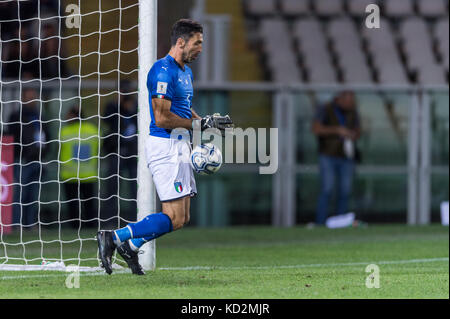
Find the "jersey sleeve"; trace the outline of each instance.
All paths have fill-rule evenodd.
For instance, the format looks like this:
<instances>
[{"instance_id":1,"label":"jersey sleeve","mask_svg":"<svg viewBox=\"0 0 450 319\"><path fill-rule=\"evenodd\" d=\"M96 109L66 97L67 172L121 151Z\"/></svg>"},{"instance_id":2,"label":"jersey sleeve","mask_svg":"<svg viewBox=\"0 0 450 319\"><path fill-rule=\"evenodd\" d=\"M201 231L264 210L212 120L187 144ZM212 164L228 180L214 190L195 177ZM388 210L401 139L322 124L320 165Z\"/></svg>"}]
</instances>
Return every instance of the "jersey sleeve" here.
<instances>
[{"instance_id":1,"label":"jersey sleeve","mask_svg":"<svg viewBox=\"0 0 450 319\"><path fill-rule=\"evenodd\" d=\"M160 64L154 66L150 72L149 77L147 83L148 88L150 92L149 92L152 98L159 98L166 99L171 101L174 95L174 91L173 78L170 72L170 68Z\"/></svg>"}]
</instances>

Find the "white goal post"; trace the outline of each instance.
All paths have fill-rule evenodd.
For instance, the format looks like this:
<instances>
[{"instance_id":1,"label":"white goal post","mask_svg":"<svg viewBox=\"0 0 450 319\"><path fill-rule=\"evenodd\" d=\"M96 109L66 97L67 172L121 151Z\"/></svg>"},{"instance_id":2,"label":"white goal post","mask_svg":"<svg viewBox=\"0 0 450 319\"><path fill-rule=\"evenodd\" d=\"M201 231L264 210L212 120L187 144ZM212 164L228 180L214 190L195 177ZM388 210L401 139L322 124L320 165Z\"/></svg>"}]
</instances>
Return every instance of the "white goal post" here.
<instances>
[{"instance_id":1,"label":"white goal post","mask_svg":"<svg viewBox=\"0 0 450 319\"><path fill-rule=\"evenodd\" d=\"M103 222L119 220L115 228L129 221L140 220L151 213L156 213L156 192L146 161L145 148L150 122L149 98L146 84L147 74L157 57L157 0L100 0L87 2L83 0L57 1L57 7L50 14L40 0L30 1L38 6L36 15L23 17L23 11L27 14L25 1L14 0L0 4L0 9L14 10L4 4L8 2L17 4L16 16L7 16L0 14L0 35L8 35L0 43L0 174L0 270L56 270L65 271L75 266L81 271L102 271L97 253L95 236ZM97 124L97 134L85 137L80 123L78 133L66 140L62 137L62 130L70 121L67 116L75 102L79 104L77 122ZM123 115L118 101L116 113L104 115L105 103L116 97L119 102L121 95L137 95L137 114ZM81 175L81 161L97 161L97 186L94 196L85 198L81 196L85 181L91 180ZM62 166L72 161L77 161L78 165L74 179L78 184L78 197L70 200L65 193L65 180L61 180ZM142 246L139 261L145 270L154 270L156 262L156 249L154 240ZM121 154L121 140L133 137L137 138L137 154L125 155ZM75 152L78 157L68 160L62 159L63 149L62 144L67 141L76 141L78 145ZM78 201L78 210L75 214L78 228L67 227L72 220L64 216L73 201ZM133 178L121 171L121 161L135 159L137 167ZM104 217L101 207L109 201L117 201L117 214L110 218ZM107 138L115 138L118 146L116 153L104 154L102 144ZM118 158L114 175L105 176L105 167L102 163L110 160L111 154ZM120 132L123 123L133 119L137 121L137 132L124 134ZM104 122L117 117L118 133L104 133ZM121 215L122 201L124 206L134 204L137 210L132 220ZM43 53L44 43L57 38L57 50L46 57ZM36 104L37 118L24 120L26 103ZM58 60L57 75L43 76L52 57ZM121 69L123 61L133 54L137 56L137 64L130 69ZM77 34L63 33L68 18L74 23L79 23ZM103 60L106 56L117 54L117 61L114 67L105 70ZM92 217L85 217L85 204L92 200L98 203ZM30 142L25 139L24 131L33 126L39 139ZM84 154L83 145L93 139L98 141L98 149ZM121 90L121 76L136 83L124 94ZM50 21L58 21L54 25L56 35L46 35L43 30ZM29 44L39 53L24 61L23 55ZM18 34L7 34L3 27L9 23L18 25ZM116 183L117 193L105 195L104 187L109 183ZM23 75L34 61L38 69L38 76ZM25 161L26 153L35 145L39 150L35 158ZM97 65L86 74L85 67L93 56L97 56ZM60 62L72 62L72 73L64 74ZM33 180L26 180L27 167L36 167ZM119 269L127 266L120 258L115 257L113 267ZM137 31L137 42L124 47L125 42L135 41L135 37L127 38L128 32ZM28 88L32 88L37 96L28 100L23 96ZM37 184L36 198L26 199L33 184ZM63 48L63 43L75 39L78 47ZM133 17L127 16L135 25L123 25L126 15L135 12ZM116 24L106 31L101 20ZM80 226L94 221L98 226L84 229ZM13 160L7 161L14 149L21 150ZM18 44L19 56L13 56L11 47ZM91 31L93 19L98 19L98 29ZM133 198L130 189L133 183L138 186ZM29 212L36 218L24 224ZM110 41L111 35L118 33L118 42ZM98 45L88 46L92 38L97 38ZM56 133L45 135L47 125ZM15 75L11 68L12 64L19 67ZM45 216L51 208L51 217ZM88 6L96 8L86 12ZM8 201L6 194L13 194ZM102 77L109 77L106 81L102 81ZM82 111L90 114L81 116ZM127 183L123 191L122 183ZM14 126L21 129L13 131Z\"/></svg>"},{"instance_id":2,"label":"white goal post","mask_svg":"<svg viewBox=\"0 0 450 319\"><path fill-rule=\"evenodd\" d=\"M147 87L147 74L157 57L157 0L139 0L139 46L138 59L139 63L138 82L138 94L139 106L138 125L140 133L138 137L138 191L137 195L138 205L138 219L141 220L151 212L155 213L156 205L156 201L155 188L152 181L150 170L148 169L145 157L145 144L149 134L144 134L149 131L150 120L149 99ZM139 261L142 267L147 270L154 270L156 262L156 254L155 239L141 247L144 253L139 256Z\"/></svg>"}]
</instances>

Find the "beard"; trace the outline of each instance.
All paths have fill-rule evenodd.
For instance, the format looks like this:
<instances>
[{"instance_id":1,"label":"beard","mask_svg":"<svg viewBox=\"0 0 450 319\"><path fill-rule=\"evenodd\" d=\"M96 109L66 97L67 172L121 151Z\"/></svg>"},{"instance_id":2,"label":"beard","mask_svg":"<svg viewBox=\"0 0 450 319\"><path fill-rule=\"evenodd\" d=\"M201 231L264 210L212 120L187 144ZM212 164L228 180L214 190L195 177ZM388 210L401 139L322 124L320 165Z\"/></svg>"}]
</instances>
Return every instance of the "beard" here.
<instances>
[{"instance_id":1,"label":"beard","mask_svg":"<svg viewBox=\"0 0 450 319\"><path fill-rule=\"evenodd\" d=\"M191 63L197 58L198 54L197 55L193 55L189 53L191 52L183 52L182 54L182 58L183 62L187 64Z\"/></svg>"}]
</instances>

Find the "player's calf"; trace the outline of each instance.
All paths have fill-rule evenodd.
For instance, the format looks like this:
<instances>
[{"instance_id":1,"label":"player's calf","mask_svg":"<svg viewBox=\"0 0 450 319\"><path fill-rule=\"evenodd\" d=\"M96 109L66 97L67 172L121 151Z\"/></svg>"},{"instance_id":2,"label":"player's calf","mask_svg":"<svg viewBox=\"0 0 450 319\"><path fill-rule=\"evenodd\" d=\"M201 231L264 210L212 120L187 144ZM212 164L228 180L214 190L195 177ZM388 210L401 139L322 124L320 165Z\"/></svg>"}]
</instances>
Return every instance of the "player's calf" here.
<instances>
[{"instance_id":1,"label":"player's calf","mask_svg":"<svg viewBox=\"0 0 450 319\"><path fill-rule=\"evenodd\" d=\"M171 221L173 226L173 230L177 230L183 227L190 219L186 218L190 213L186 211L188 206L187 204L191 197L187 196L182 198L167 202L162 202L162 209L165 214L169 217Z\"/></svg>"}]
</instances>

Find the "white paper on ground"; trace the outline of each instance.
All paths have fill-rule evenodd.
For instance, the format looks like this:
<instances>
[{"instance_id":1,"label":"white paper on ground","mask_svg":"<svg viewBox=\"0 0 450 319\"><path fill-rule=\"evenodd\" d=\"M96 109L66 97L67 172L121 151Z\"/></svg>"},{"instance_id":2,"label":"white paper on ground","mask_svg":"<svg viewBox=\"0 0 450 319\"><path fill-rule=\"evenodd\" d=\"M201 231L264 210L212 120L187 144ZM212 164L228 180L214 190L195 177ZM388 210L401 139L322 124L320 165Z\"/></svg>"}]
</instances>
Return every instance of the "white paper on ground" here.
<instances>
[{"instance_id":1,"label":"white paper on ground","mask_svg":"<svg viewBox=\"0 0 450 319\"><path fill-rule=\"evenodd\" d=\"M441 203L441 221L442 225L447 226L449 226L449 202L447 201Z\"/></svg>"},{"instance_id":2,"label":"white paper on ground","mask_svg":"<svg viewBox=\"0 0 450 319\"><path fill-rule=\"evenodd\" d=\"M328 218L326 221L326 226L329 228L339 228L348 227L352 226L355 219L355 214L352 212L346 214L333 216Z\"/></svg>"}]
</instances>

